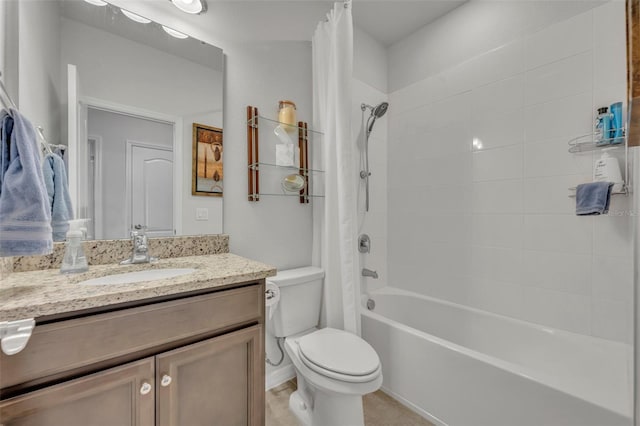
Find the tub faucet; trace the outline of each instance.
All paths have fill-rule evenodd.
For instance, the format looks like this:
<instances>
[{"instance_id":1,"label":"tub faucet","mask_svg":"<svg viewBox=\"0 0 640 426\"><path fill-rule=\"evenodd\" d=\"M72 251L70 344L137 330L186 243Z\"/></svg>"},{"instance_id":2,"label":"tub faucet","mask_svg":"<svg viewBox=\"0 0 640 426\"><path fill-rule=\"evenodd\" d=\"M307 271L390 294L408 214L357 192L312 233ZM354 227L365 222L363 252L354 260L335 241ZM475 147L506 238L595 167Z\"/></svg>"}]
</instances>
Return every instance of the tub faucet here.
<instances>
[{"instance_id":1,"label":"tub faucet","mask_svg":"<svg viewBox=\"0 0 640 426\"><path fill-rule=\"evenodd\" d=\"M158 258L150 256L148 249L148 240L146 234L146 227L142 225L135 225L134 229L131 234L133 246L133 251L131 257L120 262L121 265L147 263L158 260Z\"/></svg>"},{"instance_id":2,"label":"tub faucet","mask_svg":"<svg viewBox=\"0 0 640 426\"><path fill-rule=\"evenodd\" d=\"M370 277L374 279L378 279L378 276L377 271L373 271L369 269L365 268L363 268L362 271L362 276L365 277Z\"/></svg>"}]
</instances>

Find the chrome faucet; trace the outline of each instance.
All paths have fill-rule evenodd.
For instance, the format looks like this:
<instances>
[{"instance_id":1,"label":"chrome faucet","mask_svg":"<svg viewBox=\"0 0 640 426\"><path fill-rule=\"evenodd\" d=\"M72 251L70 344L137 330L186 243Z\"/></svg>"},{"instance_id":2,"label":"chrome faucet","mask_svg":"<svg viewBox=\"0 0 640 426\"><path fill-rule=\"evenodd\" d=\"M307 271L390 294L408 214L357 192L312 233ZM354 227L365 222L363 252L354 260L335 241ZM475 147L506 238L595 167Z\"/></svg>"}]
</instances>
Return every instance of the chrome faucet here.
<instances>
[{"instance_id":1,"label":"chrome faucet","mask_svg":"<svg viewBox=\"0 0 640 426\"><path fill-rule=\"evenodd\" d=\"M377 271L373 271L369 269L365 268L363 268L362 271L362 276L365 277L370 277L374 279L378 279L378 276Z\"/></svg>"},{"instance_id":2,"label":"chrome faucet","mask_svg":"<svg viewBox=\"0 0 640 426\"><path fill-rule=\"evenodd\" d=\"M150 256L148 249L148 240L146 234L146 227L142 225L135 225L134 230L131 231L131 235L133 244L133 250L131 258L124 260L119 263L122 265L132 264L149 263L158 260L158 258Z\"/></svg>"}]
</instances>

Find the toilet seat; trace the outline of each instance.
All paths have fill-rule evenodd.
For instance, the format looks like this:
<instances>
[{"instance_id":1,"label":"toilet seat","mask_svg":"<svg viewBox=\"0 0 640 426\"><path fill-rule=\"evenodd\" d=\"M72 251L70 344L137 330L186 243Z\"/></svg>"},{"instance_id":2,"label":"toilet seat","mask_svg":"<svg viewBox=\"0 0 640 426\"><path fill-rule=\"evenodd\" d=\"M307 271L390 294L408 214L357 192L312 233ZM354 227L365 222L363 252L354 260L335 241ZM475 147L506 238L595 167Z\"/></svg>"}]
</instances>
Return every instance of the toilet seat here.
<instances>
[{"instance_id":1,"label":"toilet seat","mask_svg":"<svg viewBox=\"0 0 640 426\"><path fill-rule=\"evenodd\" d=\"M298 341L298 353L302 362L310 369L323 376L349 383L361 383L375 380L380 374L381 367L379 357L373 348L365 341L356 335L340 330L329 328L325 328L301 337Z\"/></svg>"}]
</instances>

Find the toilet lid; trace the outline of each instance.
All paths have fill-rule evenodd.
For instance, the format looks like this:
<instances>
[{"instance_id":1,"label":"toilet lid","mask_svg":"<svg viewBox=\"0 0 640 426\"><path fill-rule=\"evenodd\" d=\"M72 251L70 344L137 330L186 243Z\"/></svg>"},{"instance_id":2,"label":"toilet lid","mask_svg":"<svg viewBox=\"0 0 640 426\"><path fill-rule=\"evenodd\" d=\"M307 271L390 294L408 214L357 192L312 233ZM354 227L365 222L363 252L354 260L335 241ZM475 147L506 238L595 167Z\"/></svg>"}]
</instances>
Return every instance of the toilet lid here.
<instances>
[{"instance_id":1,"label":"toilet lid","mask_svg":"<svg viewBox=\"0 0 640 426\"><path fill-rule=\"evenodd\" d=\"M377 353L368 343L356 335L341 330L326 328L301 337L298 342L300 354L310 362L323 369L343 375L356 376L365 376L370 375L379 369L380 363Z\"/></svg>"}]
</instances>

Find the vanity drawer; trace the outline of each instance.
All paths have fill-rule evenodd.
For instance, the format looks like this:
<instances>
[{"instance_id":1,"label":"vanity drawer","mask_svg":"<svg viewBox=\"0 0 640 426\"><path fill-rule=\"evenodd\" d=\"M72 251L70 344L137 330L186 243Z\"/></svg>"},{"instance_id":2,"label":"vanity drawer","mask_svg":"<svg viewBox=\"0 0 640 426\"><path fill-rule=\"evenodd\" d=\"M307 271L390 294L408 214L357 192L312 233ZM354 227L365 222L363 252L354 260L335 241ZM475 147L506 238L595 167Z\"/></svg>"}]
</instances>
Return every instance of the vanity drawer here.
<instances>
[{"instance_id":1,"label":"vanity drawer","mask_svg":"<svg viewBox=\"0 0 640 426\"><path fill-rule=\"evenodd\" d=\"M141 357L158 349L164 350L168 348L213 335L218 331L264 321L264 289L262 283L249 286L111 312L37 326L26 348L16 355L8 356L0 353L0 390L19 385L31 386L65 378L71 375L107 367L113 364Z\"/></svg>"}]
</instances>

